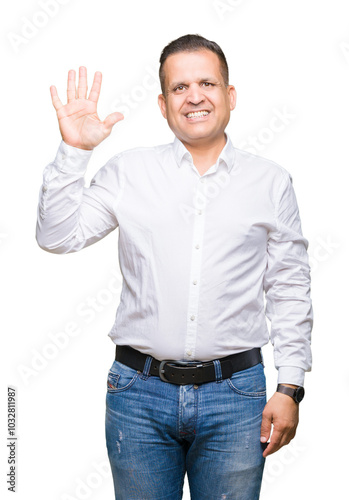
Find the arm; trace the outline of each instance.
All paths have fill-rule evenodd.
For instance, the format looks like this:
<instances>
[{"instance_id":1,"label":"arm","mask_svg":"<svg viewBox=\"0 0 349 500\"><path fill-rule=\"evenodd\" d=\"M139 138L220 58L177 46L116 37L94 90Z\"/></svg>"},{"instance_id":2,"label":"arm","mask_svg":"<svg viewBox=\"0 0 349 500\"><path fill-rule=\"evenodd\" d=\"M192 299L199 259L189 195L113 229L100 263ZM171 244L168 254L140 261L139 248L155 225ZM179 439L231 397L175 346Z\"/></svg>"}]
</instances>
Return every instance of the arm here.
<instances>
[{"instance_id":1,"label":"arm","mask_svg":"<svg viewBox=\"0 0 349 500\"><path fill-rule=\"evenodd\" d=\"M276 229L270 233L268 244L268 258L264 281L264 287L266 299L266 314L271 322L271 341L274 347L274 353L275 365L278 370L278 382L292 387L303 386L305 372L311 370L311 333L313 321L312 303L310 297L310 271L307 252L308 241L303 237L297 202L292 183L292 178L287 172L279 189L275 207ZM295 435L298 422L299 412L298 405L287 395L275 393L268 402L264 410L261 431L261 442L265 443L269 439L272 423L274 427L270 442L263 455L266 457L291 441Z\"/></svg>"},{"instance_id":2,"label":"arm","mask_svg":"<svg viewBox=\"0 0 349 500\"><path fill-rule=\"evenodd\" d=\"M62 104L53 85L50 89L53 105L56 109L62 140L54 161L44 169L43 184L40 191L36 233L37 242L41 248L54 253L66 253L76 251L102 238L118 225L114 209L119 190L117 169L113 159L104 166L93 179L89 189L84 188L84 174L93 149L110 134L114 124L124 117L119 113L112 113L102 123L97 114L97 103L100 92L102 75L96 71L88 100L86 68L80 67L78 89L75 88L75 73L72 69L68 74L67 105Z\"/></svg>"},{"instance_id":3,"label":"arm","mask_svg":"<svg viewBox=\"0 0 349 500\"><path fill-rule=\"evenodd\" d=\"M63 140L59 147L55 160L45 167L43 178L43 183L40 190L36 230L36 238L40 248L53 253L66 253L75 252L94 243L104 237L119 225L115 213L116 205L121 196L122 190L119 167L116 157L112 158L97 173L92 180L89 188L84 188L84 174L92 152L69 146Z\"/></svg>"}]
</instances>

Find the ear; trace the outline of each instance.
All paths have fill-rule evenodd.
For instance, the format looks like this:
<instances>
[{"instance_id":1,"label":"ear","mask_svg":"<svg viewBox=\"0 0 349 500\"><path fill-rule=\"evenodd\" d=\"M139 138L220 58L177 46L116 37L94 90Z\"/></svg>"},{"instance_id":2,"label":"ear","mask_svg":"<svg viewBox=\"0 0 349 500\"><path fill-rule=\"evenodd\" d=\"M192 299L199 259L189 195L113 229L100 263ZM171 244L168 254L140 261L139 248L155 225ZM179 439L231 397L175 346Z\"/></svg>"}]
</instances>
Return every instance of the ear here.
<instances>
[{"instance_id":1,"label":"ear","mask_svg":"<svg viewBox=\"0 0 349 500\"><path fill-rule=\"evenodd\" d=\"M230 102L230 110L232 110L235 108L236 104L236 98L237 96L235 88L233 85L229 85L227 88L228 95Z\"/></svg>"},{"instance_id":2,"label":"ear","mask_svg":"<svg viewBox=\"0 0 349 500\"><path fill-rule=\"evenodd\" d=\"M165 98L163 94L160 94L158 97L158 104L160 108L162 114L165 119L167 119L166 106L166 102Z\"/></svg>"}]
</instances>

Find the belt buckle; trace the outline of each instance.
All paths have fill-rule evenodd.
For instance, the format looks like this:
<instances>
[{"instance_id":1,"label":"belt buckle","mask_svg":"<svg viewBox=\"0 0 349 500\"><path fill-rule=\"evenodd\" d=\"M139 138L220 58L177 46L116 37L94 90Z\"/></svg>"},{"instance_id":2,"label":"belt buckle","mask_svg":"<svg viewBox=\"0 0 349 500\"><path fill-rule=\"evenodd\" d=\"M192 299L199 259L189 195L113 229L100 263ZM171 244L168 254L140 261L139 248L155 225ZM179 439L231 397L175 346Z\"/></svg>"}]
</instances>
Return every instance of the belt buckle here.
<instances>
[{"instance_id":1,"label":"belt buckle","mask_svg":"<svg viewBox=\"0 0 349 500\"><path fill-rule=\"evenodd\" d=\"M199 361L192 361L172 360L162 360L160 364L159 369L159 373L160 379L164 381L164 382L173 383L165 377L164 372L165 374L164 365L168 363L176 365L185 366L197 365L194 368L198 368L203 366L203 363Z\"/></svg>"}]
</instances>

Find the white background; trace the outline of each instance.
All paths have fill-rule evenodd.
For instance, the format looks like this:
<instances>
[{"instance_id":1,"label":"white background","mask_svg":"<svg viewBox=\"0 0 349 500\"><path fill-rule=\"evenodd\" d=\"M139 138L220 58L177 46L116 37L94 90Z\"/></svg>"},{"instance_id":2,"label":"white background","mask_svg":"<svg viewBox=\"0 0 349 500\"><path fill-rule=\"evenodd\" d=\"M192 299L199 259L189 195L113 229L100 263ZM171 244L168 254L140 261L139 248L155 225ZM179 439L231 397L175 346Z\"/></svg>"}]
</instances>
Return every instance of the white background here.
<instances>
[{"instance_id":1,"label":"white background","mask_svg":"<svg viewBox=\"0 0 349 500\"><path fill-rule=\"evenodd\" d=\"M97 244L72 255L53 255L40 250L35 239L36 210L43 169L54 158L61 139L48 87L55 84L62 102L66 102L67 70L87 66L89 88L95 71L102 71L103 81L98 110L101 119L114 110L125 111L125 120L115 126L111 136L92 153L85 184L112 155L127 148L172 142L173 137L156 104L159 87L155 79L160 52L168 42L186 33L198 33L222 45L230 67L230 83L236 85L238 100L227 130L235 146L247 149L254 140L259 154L280 164L292 174L312 266L312 293L315 319L313 333L313 371L306 375L306 397L301 406L298 434L290 445L267 459L261 498L265 500L323 498L343 498L348 470L340 452L348 447L346 400L348 392L347 257L349 25L349 9L347 1L214 0L140 1L92 0L49 1L20 0L2 6L1 149L2 164L0 238L1 278L1 453L1 494L13 498L7 490L7 385L17 387L17 498L43 500L113 499L113 486L106 453L104 429L106 377L114 355L114 346L107 335L113 323L120 290L114 291L119 273L117 254L117 230ZM269 397L274 393L277 378L271 346L264 348ZM270 127L278 113L284 116L276 132ZM67 344L52 351L53 337ZM190 499L187 480L183 498ZM45 15L45 7L50 3L51 13ZM100 310L93 310L92 299Z\"/></svg>"}]
</instances>

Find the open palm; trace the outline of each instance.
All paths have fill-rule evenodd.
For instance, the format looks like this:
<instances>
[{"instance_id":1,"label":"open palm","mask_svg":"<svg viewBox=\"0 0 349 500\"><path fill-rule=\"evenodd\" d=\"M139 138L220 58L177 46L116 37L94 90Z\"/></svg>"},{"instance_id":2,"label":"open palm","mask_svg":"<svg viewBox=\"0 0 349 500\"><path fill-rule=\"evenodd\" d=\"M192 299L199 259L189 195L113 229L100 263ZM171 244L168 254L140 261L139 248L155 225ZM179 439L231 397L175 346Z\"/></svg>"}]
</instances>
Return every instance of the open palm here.
<instances>
[{"instance_id":1,"label":"open palm","mask_svg":"<svg viewBox=\"0 0 349 500\"><path fill-rule=\"evenodd\" d=\"M87 70L82 65L79 69L79 83L76 90L75 77L75 71L71 69L68 73L67 98L67 104L63 105L58 96L56 87L51 85L50 90L52 103L56 110L62 139L69 145L82 149L91 150L110 135L113 125L125 117L117 111L111 114L103 121L100 120L97 113L97 104L101 88L102 76L100 72L95 72L94 79L88 99L87 96Z\"/></svg>"}]
</instances>

